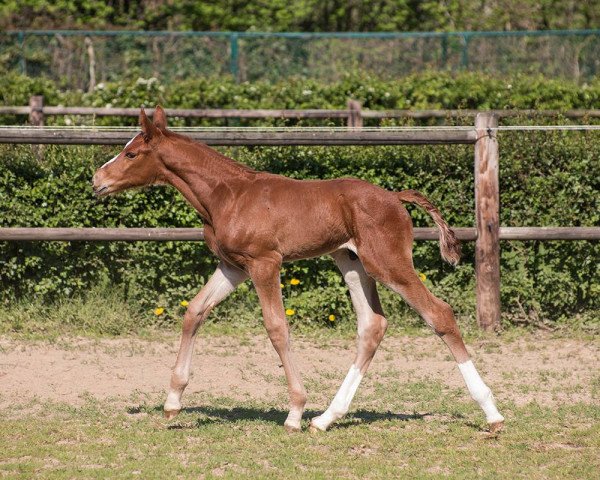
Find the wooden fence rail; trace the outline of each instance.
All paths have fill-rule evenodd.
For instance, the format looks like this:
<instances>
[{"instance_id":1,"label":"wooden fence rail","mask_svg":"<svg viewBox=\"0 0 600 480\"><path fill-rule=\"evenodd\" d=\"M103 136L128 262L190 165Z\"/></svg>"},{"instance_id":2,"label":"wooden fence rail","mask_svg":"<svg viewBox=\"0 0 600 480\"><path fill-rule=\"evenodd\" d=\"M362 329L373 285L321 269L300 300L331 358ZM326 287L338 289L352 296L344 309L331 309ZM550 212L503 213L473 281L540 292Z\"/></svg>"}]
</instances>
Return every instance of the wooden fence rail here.
<instances>
[{"instance_id":1,"label":"wooden fence rail","mask_svg":"<svg viewBox=\"0 0 600 480\"><path fill-rule=\"evenodd\" d=\"M316 109L179 109L167 108L166 112L169 116L187 118L249 118L253 119L270 118L347 118L350 110L342 109L338 110ZM37 110L48 116L61 116L65 115L86 116L106 116L139 117L140 108L89 107L40 106ZM28 106L0 106L0 114L7 115L29 115L35 108ZM147 108L146 113L150 115L154 112L154 108Z\"/></svg>"},{"instance_id":2,"label":"wooden fence rail","mask_svg":"<svg viewBox=\"0 0 600 480\"><path fill-rule=\"evenodd\" d=\"M456 228L457 235L462 241L476 241L477 321L483 329L497 329L500 323L500 267L499 262L500 240L600 240L600 227L499 227L499 197L497 125L499 117L492 113L478 113L473 127L410 128L386 129L363 128L359 107L354 103L349 106L348 122L353 128L242 129L218 128L192 129L187 134L210 145L373 145L412 144L474 144L476 228ZM0 241L199 241L203 239L203 229L85 228L0 228ZM122 145L130 139L134 131L125 129L17 127L0 127L0 143L53 144L93 144ZM42 124L44 108L39 99L33 99L29 117L33 123ZM415 235L416 240L435 240L439 236L436 228L416 228ZM0 107L0 114L7 112Z\"/></svg>"},{"instance_id":3,"label":"wooden fence rail","mask_svg":"<svg viewBox=\"0 0 600 480\"><path fill-rule=\"evenodd\" d=\"M359 101L348 99L346 109L180 109L165 109L169 116L184 118L243 119L289 118L300 119L327 119L338 118L345 119L348 126L361 127L365 119L432 119L476 117L482 111L470 109L437 109L415 110L402 109L386 110L375 110L363 109ZM39 126L44 125L44 116L109 116L138 117L140 108L44 106L43 96L31 96L29 106L0 106L0 115L29 115L31 125ZM600 109L541 110L527 109L507 109L488 111L499 118L514 117L563 117L575 119L590 118L600 118ZM153 113L154 108L148 108L147 113Z\"/></svg>"},{"instance_id":4,"label":"wooden fence rail","mask_svg":"<svg viewBox=\"0 0 600 480\"><path fill-rule=\"evenodd\" d=\"M29 228L8 227L0 229L0 241L200 241L204 239L203 228L91 228L87 227L77 228L51 228L41 227ZM519 240L523 241L540 240L600 240L600 227L499 227L499 240ZM414 228L414 240L434 241L439 239L439 232L437 228ZM477 229L459 227L453 229L460 241L475 241L477 237Z\"/></svg>"},{"instance_id":5,"label":"wooden fence rail","mask_svg":"<svg viewBox=\"0 0 600 480\"><path fill-rule=\"evenodd\" d=\"M212 127L204 129L172 129L212 146L273 145L287 146L292 145L373 145L448 144L475 144L476 136L475 129L459 129L441 128L436 130L402 129L351 129L343 128L267 129L257 130L249 128ZM105 145L125 145L137 132L131 129L106 129L90 127L84 128L36 127L0 127L0 143L20 144Z\"/></svg>"}]
</instances>

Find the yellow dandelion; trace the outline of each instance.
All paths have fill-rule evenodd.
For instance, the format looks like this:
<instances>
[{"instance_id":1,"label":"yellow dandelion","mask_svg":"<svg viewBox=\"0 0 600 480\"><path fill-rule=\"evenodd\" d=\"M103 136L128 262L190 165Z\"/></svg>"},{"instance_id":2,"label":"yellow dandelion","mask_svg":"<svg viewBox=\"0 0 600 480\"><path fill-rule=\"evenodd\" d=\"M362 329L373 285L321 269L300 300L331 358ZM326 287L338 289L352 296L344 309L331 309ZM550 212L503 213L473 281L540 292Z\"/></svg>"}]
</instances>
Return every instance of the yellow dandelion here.
<instances>
[{"instance_id":1,"label":"yellow dandelion","mask_svg":"<svg viewBox=\"0 0 600 480\"><path fill-rule=\"evenodd\" d=\"M291 316L295 314L295 310L291 309L286 309L285 313L286 313L287 316Z\"/></svg>"},{"instance_id":2,"label":"yellow dandelion","mask_svg":"<svg viewBox=\"0 0 600 480\"><path fill-rule=\"evenodd\" d=\"M164 309L163 307L159 307L154 310L154 314L158 316L162 315L164 313Z\"/></svg>"},{"instance_id":3,"label":"yellow dandelion","mask_svg":"<svg viewBox=\"0 0 600 480\"><path fill-rule=\"evenodd\" d=\"M328 321L334 322L336 317L335 316L334 314L330 314L328 318L330 320Z\"/></svg>"},{"instance_id":4,"label":"yellow dandelion","mask_svg":"<svg viewBox=\"0 0 600 480\"><path fill-rule=\"evenodd\" d=\"M426 279L426 275L422 273L419 273L418 275L421 281L424 282L425 282Z\"/></svg>"},{"instance_id":5,"label":"yellow dandelion","mask_svg":"<svg viewBox=\"0 0 600 480\"><path fill-rule=\"evenodd\" d=\"M181 306L186 307L189 305L189 302L185 300L182 300L180 303Z\"/></svg>"},{"instance_id":6,"label":"yellow dandelion","mask_svg":"<svg viewBox=\"0 0 600 480\"><path fill-rule=\"evenodd\" d=\"M292 285L296 285L300 284L300 280L295 278L293 278L290 280L290 284Z\"/></svg>"},{"instance_id":7,"label":"yellow dandelion","mask_svg":"<svg viewBox=\"0 0 600 480\"><path fill-rule=\"evenodd\" d=\"M280 283L280 288L283 289L284 288L284 284L282 283Z\"/></svg>"}]
</instances>

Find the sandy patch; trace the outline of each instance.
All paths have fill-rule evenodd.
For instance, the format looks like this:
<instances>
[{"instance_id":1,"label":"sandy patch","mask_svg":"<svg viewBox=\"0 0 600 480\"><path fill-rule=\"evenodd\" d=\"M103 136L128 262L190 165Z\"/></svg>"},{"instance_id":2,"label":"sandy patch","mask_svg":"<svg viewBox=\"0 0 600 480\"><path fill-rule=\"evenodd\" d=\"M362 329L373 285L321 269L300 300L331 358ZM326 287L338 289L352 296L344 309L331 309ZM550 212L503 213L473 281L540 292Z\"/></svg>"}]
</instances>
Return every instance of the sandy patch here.
<instances>
[{"instance_id":1,"label":"sandy patch","mask_svg":"<svg viewBox=\"0 0 600 480\"><path fill-rule=\"evenodd\" d=\"M135 339L118 339L96 340L74 339L58 344L17 341L6 338L0 339L0 408L27 403L33 399L59 401L80 405L88 395L102 400L113 396L126 399L139 394L163 394L166 390L178 348L178 340L174 337L161 341L146 341ZM511 343L498 340L482 341L468 346L484 378L493 389L498 401L511 400L519 405L534 401L542 405L556 405L567 402L597 403L600 386L600 342L569 339L555 339L531 336ZM269 401L286 397L286 388L279 360L266 335L247 339L224 337L202 337L198 339L193 365L193 374L187 392L201 392L242 400L254 399ZM429 379L436 380L450 388L463 387L462 379L445 346L435 337L413 337L393 336L385 339L361 388L371 392L378 383L385 385L391 381L403 383ZM325 346L301 339L294 342L294 351L309 392L309 408L322 409L335 392L352 362L355 349L354 342L335 340ZM314 381L326 388L310 389Z\"/></svg>"}]
</instances>

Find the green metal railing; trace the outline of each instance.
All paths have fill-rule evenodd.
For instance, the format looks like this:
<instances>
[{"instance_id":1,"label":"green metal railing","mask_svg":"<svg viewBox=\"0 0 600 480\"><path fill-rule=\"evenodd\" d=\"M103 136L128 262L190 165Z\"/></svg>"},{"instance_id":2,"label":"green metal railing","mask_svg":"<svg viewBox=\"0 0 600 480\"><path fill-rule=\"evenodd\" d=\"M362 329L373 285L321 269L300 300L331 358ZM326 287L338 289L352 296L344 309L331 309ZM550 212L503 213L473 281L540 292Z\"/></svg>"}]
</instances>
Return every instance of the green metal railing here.
<instances>
[{"instance_id":1,"label":"green metal railing","mask_svg":"<svg viewBox=\"0 0 600 480\"><path fill-rule=\"evenodd\" d=\"M473 32L209 32L183 31L115 31L29 30L0 32L0 66L7 70L17 70L30 75L45 75L82 88L91 82L117 79L125 73L133 71L143 76L160 76L166 79L183 78L193 75L228 74L240 80L275 79L288 76L315 77L326 79L338 78L350 70L359 70L390 78L420 70L445 69L453 70L468 69L493 73L539 73L582 81L595 76L600 66L600 30ZM84 78L93 60L98 79Z\"/></svg>"}]
</instances>

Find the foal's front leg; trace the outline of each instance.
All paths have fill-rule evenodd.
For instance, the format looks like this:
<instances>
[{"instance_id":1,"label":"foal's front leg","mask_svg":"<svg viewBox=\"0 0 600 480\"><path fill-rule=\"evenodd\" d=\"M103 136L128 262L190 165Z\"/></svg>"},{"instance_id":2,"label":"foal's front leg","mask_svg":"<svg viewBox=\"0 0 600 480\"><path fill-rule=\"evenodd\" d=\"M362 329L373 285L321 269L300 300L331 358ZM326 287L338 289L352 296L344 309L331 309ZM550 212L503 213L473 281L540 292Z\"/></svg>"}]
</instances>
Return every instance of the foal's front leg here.
<instances>
[{"instance_id":1,"label":"foal's front leg","mask_svg":"<svg viewBox=\"0 0 600 480\"><path fill-rule=\"evenodd\" d=\"M269 259L257 261L249 268L250 275L258 294L263 314L264 323L271 341L281 360L287 378L290 401L290 410L284 425L287 431L299 431L301 427L301 420L306 400L306 392L291 354L289 328L285 315L280 286L280 277L281 259Z\"/></svg>"},{"instance_id":2,"label":"foal's front leg","mask_svg":"<svg viewBox=\"0 0 600 480\"><path fill-rule=\"evenodd\" d=\"M211 309L224 299L241 283L249 277L245 272L225 263L221 262L212 276L197 295L190 303L184 317L180 347L171 379L169 392L164 407L165 418L170 419L176 416L181 409L181 397L187 385L189 380L195 335L197 330L209 314Z\"/></svg>"}]
</instances>

